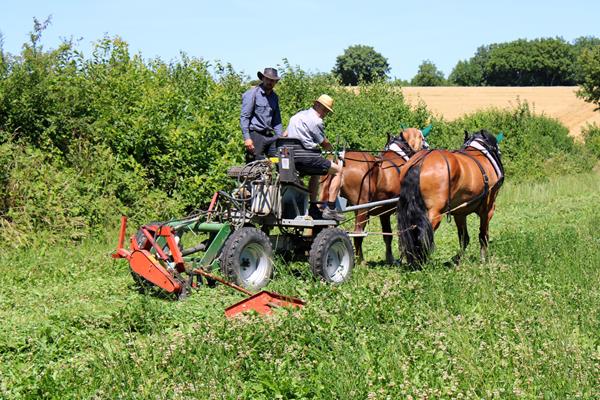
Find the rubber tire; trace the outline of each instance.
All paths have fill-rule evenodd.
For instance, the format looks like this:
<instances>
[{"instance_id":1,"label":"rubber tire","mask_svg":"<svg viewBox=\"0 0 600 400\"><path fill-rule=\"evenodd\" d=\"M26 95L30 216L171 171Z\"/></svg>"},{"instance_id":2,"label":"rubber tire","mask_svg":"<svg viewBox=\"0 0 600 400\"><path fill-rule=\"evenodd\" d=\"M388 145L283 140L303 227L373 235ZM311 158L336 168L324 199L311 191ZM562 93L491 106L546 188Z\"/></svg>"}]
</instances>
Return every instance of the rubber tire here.
<instances>
[{"instance_id":1,"label":"rubber tire","mask_svg":"<svg viewBox=\"0 0 600 400\"><path fill-rule=\"evenodd\" d=\"M249 290L259 290L268 284L273 275L272 246L269 238L265 233L258 229L251 227L244 227L233 232L224 244L221 255L221 271L223 275L231 281ZM267 262L263 267L265 268L264 275L261 280L250 282L242 276L242 266L240 262L240 257L243 251L250 246L255 250L260 252L259 257L267 257L260 262Z\"/></svg>"},{"instance_id":2,"label":"rubber tire","mask_svg":"<svg viewBox=\"0 0 600 400\"><path fill-rule=\"evenodd\" d=\"M348 234L344 231L338 228L327 228L318 233L311 246L309 257L309 262L314 275L329 283L340 284L349 280L354 264L354 251ZM326 271L328 254L330 249L333 245L342 245L345 249L345 254L348 258L348 267L342 279L337 280L328 275Z\"/></svg>"}]
</instances>

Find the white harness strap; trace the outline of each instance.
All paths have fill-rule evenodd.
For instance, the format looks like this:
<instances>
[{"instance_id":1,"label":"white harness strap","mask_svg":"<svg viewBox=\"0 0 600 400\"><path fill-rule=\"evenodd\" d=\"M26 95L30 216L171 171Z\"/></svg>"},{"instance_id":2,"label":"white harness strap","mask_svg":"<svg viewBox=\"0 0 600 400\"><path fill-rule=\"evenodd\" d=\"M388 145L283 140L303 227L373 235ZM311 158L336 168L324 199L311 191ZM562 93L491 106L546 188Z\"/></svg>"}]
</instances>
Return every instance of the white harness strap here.
<instances>
[{"instance_id":1,"label":"white harness strap","mask_svg":"<svg viewBox=\"0 0 600 400\"><path fill-rule=\"evenodd\" d=\"M422 139L422 148L428 150L431 148L426 140L426 139L421 130L418 131L420 132Z\"/></svg>"},{"instance_id":2,"label":"white harness strap","mask_svg":"<svg viewBox=\"0 0 600 400\"><path fill-rule=\"evenodd\" d=\"M389 146L389 150L393 151L399 155L406 161L410 160L409 159L408 155L402 150L398 144L394 142Z\"/></svg>"},{"instance_id":3,"label":"white harness strap","mask_svg":"<svg viewBox=\"0 0 600 400\"><path fill-rule=\"evenodd\" d=\"M494 158L484 146L477 140L473 140L468 146L472 147L478 150L483 153L493 166L498 177L498 179L500 179L504 176L501 169L498 165Z\"/></svg>"}]
</instances>

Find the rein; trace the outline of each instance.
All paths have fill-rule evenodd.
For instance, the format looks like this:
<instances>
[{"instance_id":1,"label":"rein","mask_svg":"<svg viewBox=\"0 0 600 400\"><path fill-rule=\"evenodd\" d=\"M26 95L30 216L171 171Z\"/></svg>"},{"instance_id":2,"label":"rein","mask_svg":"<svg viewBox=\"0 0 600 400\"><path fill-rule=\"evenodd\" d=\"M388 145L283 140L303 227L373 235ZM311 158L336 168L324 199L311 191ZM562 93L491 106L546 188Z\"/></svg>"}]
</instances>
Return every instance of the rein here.
<instances>
[{"instance_id":1,"label":"rein","mask_svg":"<svg viewBox=\"0 0 600 400\"><path fill-rule=\"evenodd\" d=\"M484 183L484 191L479 195L474 198L466 203L468 205L476 201L481 198L483 202L483 200L487 195L489 191L489 179L487 175L480 162L476 158L471 155L467 153L467 149L462 149L456 152L466 156L476 163L482 175ZM478 151L480 150L474 149Z\"/></svg>"}]
</instances>

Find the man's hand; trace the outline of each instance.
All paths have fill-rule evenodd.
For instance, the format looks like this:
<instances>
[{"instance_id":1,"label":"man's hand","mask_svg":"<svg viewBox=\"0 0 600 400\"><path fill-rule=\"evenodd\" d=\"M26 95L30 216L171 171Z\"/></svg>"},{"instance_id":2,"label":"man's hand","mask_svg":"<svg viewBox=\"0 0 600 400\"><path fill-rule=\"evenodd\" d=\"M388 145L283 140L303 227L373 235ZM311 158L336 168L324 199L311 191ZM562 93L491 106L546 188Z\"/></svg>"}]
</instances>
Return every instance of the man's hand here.
<instances>
[{"instance_id":1,"label":"man's hand","mask_svg":"<svg viewBox=\"0 0 600 400\"><path fill-rule=\"evenodd\" d=\"M244 140L244 144L248 152L254 152L255 146L254 148L253 140L250 138Z\"/></svg>"},{"instance_id":2,"label":"man's hand","mask_svg":"<svg viewBox=\"0 0 600 400\"><path fill-rule=\"evenodd\" d=\"M321 144L321 145L325 150L329 151L333 151L333 147L330 142L326 139L324 139L324 140Z\"/></svg>"}]
</instances>

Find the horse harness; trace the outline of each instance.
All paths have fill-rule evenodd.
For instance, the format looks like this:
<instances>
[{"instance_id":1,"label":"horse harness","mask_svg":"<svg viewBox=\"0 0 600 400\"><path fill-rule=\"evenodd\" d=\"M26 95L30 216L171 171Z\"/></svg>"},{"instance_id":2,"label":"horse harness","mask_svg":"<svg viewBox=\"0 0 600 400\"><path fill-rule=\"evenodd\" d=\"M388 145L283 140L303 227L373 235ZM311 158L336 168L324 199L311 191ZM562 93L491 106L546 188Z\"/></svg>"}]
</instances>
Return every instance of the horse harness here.
<instances>
[{"instance_id":1,"label":"horse harness","mask_svg":"<svg viewBox=\"0 0 600 400\"><path fill-rule=\"evenodd\" d=\"M388 167L382 167L381 169L395 168L398 175L401 175L401 165L399 165L391 159L384 159L382 155L384 151L392 151L400 156L406 162L410 159L411 153L414 153L407 144L405 140L403 138L392 141L392 144L386 146L382 152L372 161L364 159L359 159L347 158L341 155L342 162L345 163L345 160L348 160L367 163L372 163L372 164L364 175L361 181L358 197L359 200L365 183L368 177L370 179L376 167L383 164L383 162L388 162L392 165ZM372 201L369 190L369 196L368 201Z\"/></svg>"},{"instance_id":2,"label":"horse harness","mask_svg":"<svg viewBox=\"0 0 600 400\"><path fill-rule=\"evenodd\" d=\"M464 204L466 206L470 205L480 200L483 201L487 196L490 190L503 184L504 176L502 163L499 158L493 152L489 151L484 143L475 138L463 144L465 145L459 150L450 151L453 153L459 153L471 159L478 167L482 175L484 186L484 191ZM467 147L471 147L484 155L489 160L493 167L498 179L496 183L490 188L488 176L480 162L475 157L468 153ZM445 213L449 220L451 217L450 211L452 211L450 207L451 193L451 179L449 162L446 156L440 151L441 155L445 162L447 168L448 178L448 198L446 204ZM437 150L431 150L421 155L411 167L417 165L422 165L426 157Z\"/></svg>"}]
</instances>

